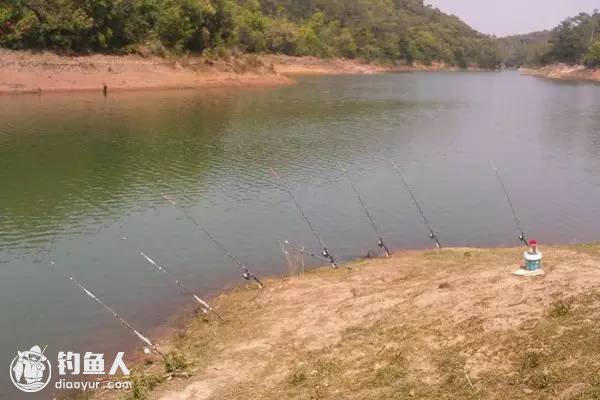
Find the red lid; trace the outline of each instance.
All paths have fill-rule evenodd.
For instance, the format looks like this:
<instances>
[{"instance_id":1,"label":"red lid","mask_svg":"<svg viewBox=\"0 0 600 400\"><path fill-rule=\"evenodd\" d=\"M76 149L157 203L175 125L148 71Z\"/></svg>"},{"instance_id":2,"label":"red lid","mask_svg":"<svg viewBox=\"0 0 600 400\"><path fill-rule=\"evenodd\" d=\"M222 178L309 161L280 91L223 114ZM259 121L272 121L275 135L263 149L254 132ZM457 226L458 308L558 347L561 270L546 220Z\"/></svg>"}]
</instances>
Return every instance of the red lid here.
<instances>
[{"instance_id":1,"label":"red lid","mask_svg":"<svg viewBox=\"0 0 600 400\"><path fill-rule=\"evenodd\" d=\"M532 245L537 245L537 241L535 240L530 240L529 244Z\"/></svg>"}]
</instances>

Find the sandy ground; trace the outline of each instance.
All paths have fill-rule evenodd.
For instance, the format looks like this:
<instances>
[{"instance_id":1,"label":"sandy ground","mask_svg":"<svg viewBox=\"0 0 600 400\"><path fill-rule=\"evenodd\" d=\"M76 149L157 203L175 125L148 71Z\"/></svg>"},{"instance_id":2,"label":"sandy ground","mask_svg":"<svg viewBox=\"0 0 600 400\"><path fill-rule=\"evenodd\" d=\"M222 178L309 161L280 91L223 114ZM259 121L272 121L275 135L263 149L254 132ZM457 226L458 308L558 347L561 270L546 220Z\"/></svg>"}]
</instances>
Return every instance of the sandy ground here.
<instances>
[{"instance_id":1,"label":"sandy ground","mask_svg":"<svg viewBox=\"0 0 600 400\"><path fill-rule=\"evenodd\" d=\"M73 57L62 57L50 52L38 53L9 51L0 49L0 93L21 93L82 90L95 90L101 93L104 85L108 86L108 91L120 90L202 88L211 87L262 86L291 84L293 80L277 73L269 66L263 64L250 57L241 57L225 61L211 61L198 57L185 57L174 59L155 57L94 55Z\"/></svg>"},{"instance_id":2,"label":"sandy ground","mask_svg":"<svg viewBox=\"0 0 600 400\"><path fill-rule=\"evenodd\" d=\"M587 67L580 65L553 64L551 65L538 68L522 68L518 70L523 74L554 79L571 80L584 80L600 82L600 69L585 68Z\"/></svg>"},{"instance_id":3,"label":"sandy ground","mask_svg":"<svg viewBox=\"0 0 600 400\"><path fill-rule=\"evenodd\" d=\"M186 379L176 378L150 384L150 378L160 363L146 365L136 372L136 398L167 400L240 399L593 399L600 398L600 245L543 248L546 276L533 278L516 277L511 274L518 266L523 249L448 249L440 251L414 251L397 253L392 258L357 262L339 270L321 269L301 276L267 280L266 289L260 290L249 285L214 299L214 304L227 322L220 324L214 319L197 318L170 344L191 363L185 370Z\"/></svg>"},{"instance_id":4,"label":"sandy ground","mask_svg":"<svg viewBox=\"0 0 600 400\"><path fill-rule=\"evenodd\" d=\"M415 72L419 71L438 72L459 71L460 69L441 63L433 63L429 65L413 64L415 65L396 65L396 66L365 63L358 60L352 60L335 58L331 59L322 59L314 57L294 57L278 55L265 55L260 57L265 63L273 65L276 71L285 75L298 75L357 74L369 74L391 72ZM469 68L470 72L477 69Z\"/></svg>"},{"instance_id":5,"label":"sandy ground","mask_svg":"<svg viewBox=\"0 0 600 400\"><path fill-rule=\"evenodd\" d=\"M37 53L0 49L0 94L25 93L36 93L85 90L102 92L105 84L109 91L152 89L175 89L221 87L288 85L296 82L288 76L302 74L368 74L389 72L438 71L457 71L457 69L440 63L430 65L396 66L395 67L363 63L357 60L337 59L321 59L313 57L296 57L272 55L255 56L250 55L231 57L227 60L210 60L197 56L188 56L175 58L143 57L134 55L116 56L112 55L62 56L49 52Z\"/></svg>"}]
</instances>

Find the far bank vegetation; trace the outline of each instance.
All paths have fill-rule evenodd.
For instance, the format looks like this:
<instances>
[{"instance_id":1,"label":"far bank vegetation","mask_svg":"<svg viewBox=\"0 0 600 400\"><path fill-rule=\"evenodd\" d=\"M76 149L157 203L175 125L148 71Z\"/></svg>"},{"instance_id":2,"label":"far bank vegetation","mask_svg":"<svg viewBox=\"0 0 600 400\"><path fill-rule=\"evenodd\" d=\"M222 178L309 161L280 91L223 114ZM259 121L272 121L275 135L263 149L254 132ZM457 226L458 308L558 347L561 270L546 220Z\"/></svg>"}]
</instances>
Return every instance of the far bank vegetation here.
<instances>
[{"instance_id":1,"label":"far bank vegetation","mask_svg":"<svg viewBox=\"0 0 600 400\"><path fill-rule=\"evenodd\" d=\"M500 53L494 38L478 33L456 17L445 14L437 9L424 5L423 0L20 0L0 3L0 46L13 49L49 50L70 54L85 54L93 52L155 54L194 52L211 57L222 57L232 52L281 54L295 56L337 57L392 64L428 64L439 62L463 68L474 66L485 68L497 68L501 63Z\"/></svg>"}]
</instances>

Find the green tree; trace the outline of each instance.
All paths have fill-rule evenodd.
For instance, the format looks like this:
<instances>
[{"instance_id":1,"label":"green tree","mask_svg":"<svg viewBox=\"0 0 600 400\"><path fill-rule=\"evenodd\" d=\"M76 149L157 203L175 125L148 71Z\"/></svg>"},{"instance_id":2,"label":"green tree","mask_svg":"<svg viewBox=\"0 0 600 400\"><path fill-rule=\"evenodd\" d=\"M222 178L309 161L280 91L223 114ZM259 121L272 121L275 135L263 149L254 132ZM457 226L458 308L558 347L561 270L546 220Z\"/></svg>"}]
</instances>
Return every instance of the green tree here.
<instances>
[{"instance_id":1,"label":"green tree","mask_svg":"<svg viewBox=\"0 0 600 400\"><path fill-rule=\"evenodd\" d=\"M457 18L424 5L422 0L0 0L0 46L18 49L47 49L80 52L100 51L107 52L129 52L144 49L158 51L201 51L209 49L237 48L245 52L269 52L293 55L307 55L323 57L338 56L396 63L406 60L427 63L441 61L465 66L480 61L493 67L496 44L490 39L472 29Z\"/></svg>"},{"instance_id":2,"label":"green tree","mask_svg":"<svg viewBox=\"0 0 600 400\"><path fill-rule=\"evenodd\" d=\"M584 58L584 62L586 66L593 67L600 67L600 40L596 40L590 45L589 49Z\"/></svg>"},{"instance_id":3,"label":"green tree","mask_svg":"<svg viewBox=\"0 0 600 400\"><path fill-rule=\"evenodd\" d=\"M551 48L546 58L556 61L574 64L580 62L587 51L590 39L592 34L593 22L591 16L585 13L582 13L575 17L569 18L564 21L557 27L552 30L550 42Z\"/></svg>"}]
</instances>

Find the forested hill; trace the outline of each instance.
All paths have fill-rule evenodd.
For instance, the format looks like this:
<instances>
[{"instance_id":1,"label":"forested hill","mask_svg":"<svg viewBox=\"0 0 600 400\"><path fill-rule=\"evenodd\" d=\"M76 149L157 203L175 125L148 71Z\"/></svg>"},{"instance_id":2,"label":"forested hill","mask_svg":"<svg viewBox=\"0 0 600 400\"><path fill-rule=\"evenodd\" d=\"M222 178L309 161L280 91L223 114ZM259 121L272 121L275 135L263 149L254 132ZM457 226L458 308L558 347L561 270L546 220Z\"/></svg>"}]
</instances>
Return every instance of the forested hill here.
<instances>
[{"instance_id":1,"label":"forested hill","mask_svg":"<svg viewBox=\"0 0 600 400\"><path fill-rule=\"evenodd\" d=\"M533 65L538 63L550 49L550 45L551 31L540 31L527 34L515 35L504 37L499 39L499 45L503 60L506 67L511 68L519 67L525 65Z\"/></svg>"},{"instance_id":2,"label":"forested hill","mask_svg":"<svg viewBox=\"0 0 600 400\"><path fill-rule=\"evenodd\" d=\"M509 66L517 67L524 65L532 66L556 63L577 64L584 64L590 67L600 67L600 13L597 9L591 14L581 13L576 16L567 18L556 27L550 31L537 32L525 35L512 36L499 39L500 46L504 61Z\"/></svg>"},{"instance_id":3,"label":"forested hill","mask_svg":"<svg viewBox=\"0 0 600 400\"><path fill-rule=\"evenodd\" d=\"M172 52L219 52L225 49L236 49L250 53L274 53L303 56L360 58L367 61L416 62L427 64L438 61L462 67L477 65L483 68L496 68L501 62L496 40L475 31L456 17L450 16L423 4L423 0L7 0L0 2L0 46L15 49L46 49L76 53L102 52L121 53L135 52L144 49L155 53Z\"/></svg>"}]
</instances>

